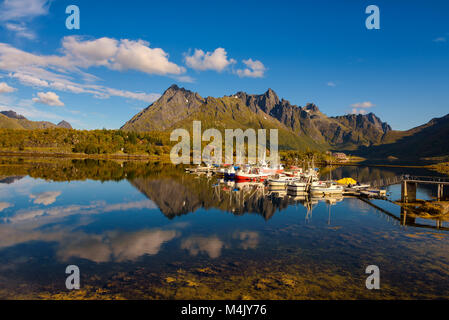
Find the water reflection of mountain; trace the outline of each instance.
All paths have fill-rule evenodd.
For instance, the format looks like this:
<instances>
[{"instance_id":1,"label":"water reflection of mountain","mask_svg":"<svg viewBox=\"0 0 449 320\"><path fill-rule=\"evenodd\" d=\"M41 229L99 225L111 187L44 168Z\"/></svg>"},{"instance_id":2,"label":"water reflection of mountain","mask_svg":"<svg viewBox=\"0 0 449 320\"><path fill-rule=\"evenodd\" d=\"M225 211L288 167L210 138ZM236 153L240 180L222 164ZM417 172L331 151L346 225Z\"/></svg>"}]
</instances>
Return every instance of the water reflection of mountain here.
<instances>
[{"instance_id":1,"label":"water reflection of mountain","mask_svg":"<svg viewBox=\"0 0 449 320\"><path fill-rule=\"evenodd\" d=\"M11 184L15 182L16 181L20 180L25 177L23 176L0 176L0 184Z\"/></svg>"},{"instance_id":2,"label":"water reflection of mountain","mask_svg":"<svg viewBox=\"0 0 449 320\"><path fill-rule=\"evenodd\" d=\"M133 179L129 182L150 199L157 204L162 213L171 219L175 217L195 211L201 208L208 209L217 209L231 212L235 215L242 215L248 213L256 213L261 215L267 220L271 218L277 210L281 210L287 208L289 204L295 202L287 197L276 197L267 195L266 190L259 185L251 185L241 186L240 190L235 189L234 187L216 183L214 179L208 179L200 178L188 175L180 177L140 178Z\"/></svg>"}]
</instances>

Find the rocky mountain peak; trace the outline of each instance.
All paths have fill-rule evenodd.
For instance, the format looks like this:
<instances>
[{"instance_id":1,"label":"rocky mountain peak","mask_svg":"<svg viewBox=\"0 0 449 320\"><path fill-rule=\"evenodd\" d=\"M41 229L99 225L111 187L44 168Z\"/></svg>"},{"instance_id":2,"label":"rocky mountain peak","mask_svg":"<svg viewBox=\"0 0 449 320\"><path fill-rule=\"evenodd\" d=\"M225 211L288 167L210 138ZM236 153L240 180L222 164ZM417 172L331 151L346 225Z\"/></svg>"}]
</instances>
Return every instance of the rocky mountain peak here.
<instances>
[{"instance_id":1,"label":"rocky mountain peak","mask_svg":"<svg viewBox=\"0 0 449 320\"><path fill-rule=\"evenodd\" d=\"M73 129L72 128L71 124L64 120L63 120L57 124L57 127L69 129Z\"/></svg>"},{"instance_id":2,"label":"rocky mountain peak","mask_svg":"<svg viewBox=\"0 0 449 320\"><path fill-rule=\"evenodd\" d=\"M262 100L265 105L266 108L270 110L276 106L278 103L279 105L280 100L276 93L270 88L264 93Z\"/></svg>"},{"instance_id":3,"label":"rocky mountain peak","mask_svg":"<svg viewBox=\"0 0 449 320\"><path fill-rule=\"evenodd\" d=\"M7 110L9 111L0 111L0 113L4 115L9 118L16 119L26 119L25 117L11 110Z\"/></svg>"},{"instance_id":4,"label":"rocky mountain peak","mask_svg":"<svg viewBox=\"0 0 449 320\"><path fill-rule=\"evenodd\" d=\"M347 121L353 127L361 129L371 126L384 133L392 130L391 126L384 122L372 112L367 114L348 114L344 116L335 117L335 118L343 121Z\"/></svg>"},{"instance_id":5,"label":"rocky mountain peak","mask_svg":"<svg viewBox=\"0 0 449 320\"><path fill-rule=\"evenodd\" d=\"M320 111L318 107L313 103L307 103L303 108L303 110L311 112L318 112Z\"/></svg>"},{"instance_id":6,"label":"rocky mountain peak","mask_svg":"<svg viewBox=\"0 0 449 320\"><path fill-rule=\"evenodd\" d=\"M269 115L274 108L280 104L280 100L276 93L270 88L263 94L258 95L256 94L248 94L245 92L239 92L234 95L233 96L238 98L244 102L249 108L255 112L261 110Z\"/></svg>"},{"instance_id":7,"label":"rocky mountain peak","mask_svg":"<svg viewBox=\"0 0 449 320\"><path fill-rule=\"evenodd\" d=\"M162 103L174 103L180 105L191 106L193 102L196 105L204 102L204 100L199 94L186 89L178 87L175 83L169 87L157 101L157 102Z\"/></svg>"}]
</instances>

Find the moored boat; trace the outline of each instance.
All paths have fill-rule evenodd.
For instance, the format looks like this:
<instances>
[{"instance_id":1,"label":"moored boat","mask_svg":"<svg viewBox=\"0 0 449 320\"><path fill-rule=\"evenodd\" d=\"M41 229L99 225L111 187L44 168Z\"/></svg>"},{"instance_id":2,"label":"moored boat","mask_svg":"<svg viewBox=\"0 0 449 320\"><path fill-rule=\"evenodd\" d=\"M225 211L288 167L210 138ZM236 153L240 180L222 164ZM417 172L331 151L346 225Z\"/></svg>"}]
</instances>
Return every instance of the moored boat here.
<instances>
[{"instance_id":1,"label":"moored boat","mask_svg":"<svg viewBox=\"0 0 449 320\"><path fill-rule=\"evenodd\" d=\"M322 182L324 181L319 181L317 182L313 182L310 189L312 196L322 196L329 195L329 196L333 195L340 196L342 195L344 190L343 186L335 184L334 182L330 181Z\"/></svg>"},{"instance_id":2,"label":"moored boat","mask_svg":"<svg viewBox=\"0 0 449 320\"><path fill-rule=\"evenodd\" d=\"M305 194L308 192L308 188L309 184L307 182L301 181L292 181L287 184L287 192L290 194Z\"/></svg>"}]
</instances>

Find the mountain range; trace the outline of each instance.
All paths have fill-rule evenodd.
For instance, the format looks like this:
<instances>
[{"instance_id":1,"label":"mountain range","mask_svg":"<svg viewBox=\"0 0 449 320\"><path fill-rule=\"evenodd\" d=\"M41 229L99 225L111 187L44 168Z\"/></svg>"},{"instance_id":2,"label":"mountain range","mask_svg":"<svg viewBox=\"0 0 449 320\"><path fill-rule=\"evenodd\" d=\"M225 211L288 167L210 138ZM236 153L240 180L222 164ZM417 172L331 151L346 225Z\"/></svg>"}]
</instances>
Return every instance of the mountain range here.
<instances>
[{"instance_id":1,"label":"mountain range","mask_svg":"<svg viewBox=\"0 0 449 320\"><path fill-rule=\"evenodd\" d=\"M137 114L120 128L130 131L168 131L178 128L191 128L193 120L200 120L204 129L212 127L219 129L230 128L254 128L279 129L279 144L281 148L288 149L307 148L321 150L345 151L357 155L381 158L393 157L398 158L414 158L443 156L449 154L449 115L431 121L424 125L405 131L394 130L373 113L363 114L352 114L330 117L321 112L315 104L309 103L301 107L279 98L273 90L269 89L263 94L249 94L242 92L220 98L202 97L197 93L171 85L158 100Z\"/></svg>"},{"instance_id":2,"label":"mountain range","mask_svg":"<svg viewBox=\"0 0 449 320\"><path fill-rule=\"evenodd\" d=\"M259 129L278 129L279 137L279 148L286 150L324 150L341 151L373 159L414 159L443 157L449 155L449 114L440 118L436 118L423 125L404 131L394 130L373 113L363 114L348 114L340 116L330 117L321 112L315 104L311 103L301 106L291 104L288 100L282 99L271 89L262 94L251 94L240 92L219 98L211 97L204 98L197 93L172 84L159 99L138 113L122 126L121 130L138 132L161 131L169 132L177 128L184 128L191 131L193 120L201 121L203 131L209 128L215 128L219 130L240 128L244 130L248 128ZM65 121L55 124L44 121L31 121L13 111L1 111L0 116L0 128L22 129L59 128L71 128L70 124Z\"/></svg>"},{"instance_id":3,"label":"mountain range","mask_svg":"<svg viewBox=\"0 0 449 320\"><path fill-rule=\"evenodd\" d=\"M230 128L254 128L279 129L279 146L287 149L308 148L322 150L336 148L356 149L359 145L369 146L380 143L387 132L391 131L391 127L382 121L372 113L365 115L348 115L336 117L329 117L322 113L316 105L311 103L307 104L303 107L292 105L289 101L279 98L273 90L269 89L264 94L256 95L239 92L233 95L220 98L208 97L204 98L197 94L172 84L157 101L137 114L120 129L132 131L164 131L182 127L188 129L192 124L192 120L200 120L204 129L212 127L219 129Z\"/></svg>"},{"instance_id":4,"label":"mountain range","mask_svg":"<svg viewBox=\"0 0 449 320\"><path fill-rule=\"evenodd\" d=\"M36 129L57 128L61 128L72 129L72 126L67 122L63 120L57 124L45 121L31 121L11 110L7 111L0 111L0 128L15 129Z\"/></svg>"}]
</instances>

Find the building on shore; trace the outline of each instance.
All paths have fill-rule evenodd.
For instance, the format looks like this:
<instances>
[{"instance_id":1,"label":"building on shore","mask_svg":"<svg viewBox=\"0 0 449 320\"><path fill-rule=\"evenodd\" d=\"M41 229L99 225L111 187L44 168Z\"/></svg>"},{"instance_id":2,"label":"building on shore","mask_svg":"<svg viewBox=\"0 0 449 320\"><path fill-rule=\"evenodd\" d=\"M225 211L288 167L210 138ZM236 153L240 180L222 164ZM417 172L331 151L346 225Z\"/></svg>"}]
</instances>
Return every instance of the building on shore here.
<instances>
[{"instance_id":1,"label":"building on shore","mask_svg":"<svg viewBox=\"0 0 449 320\"><path fill-rule=\"evenodd\" d=\"M345 153L339 152L335 153L332 155L339 161L348 161L348 157Z\"/></svg>"}]
</instances>

